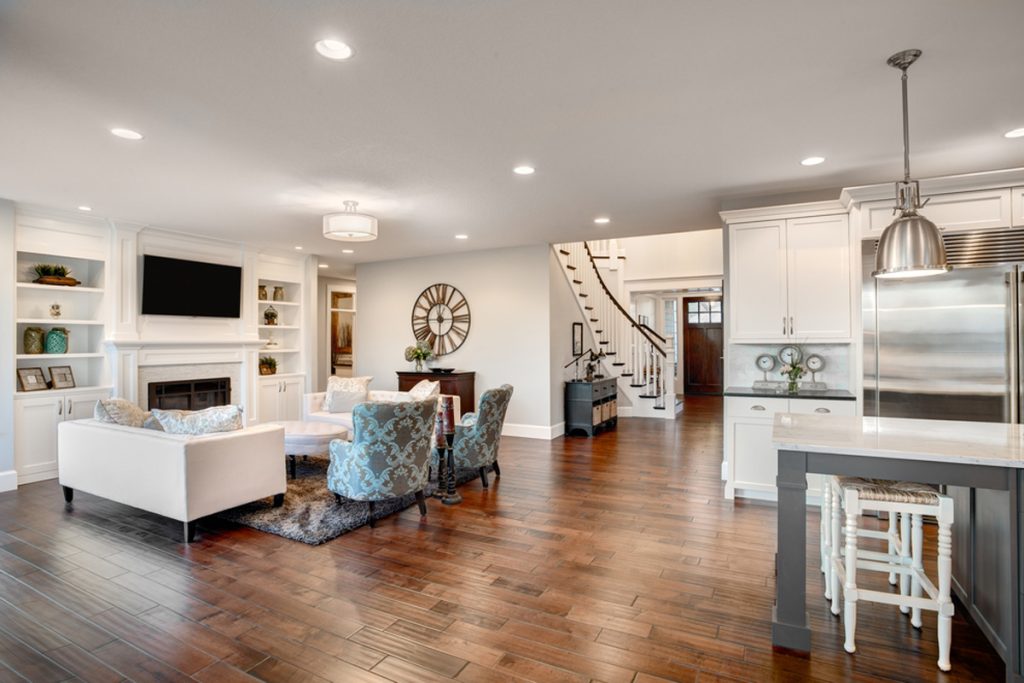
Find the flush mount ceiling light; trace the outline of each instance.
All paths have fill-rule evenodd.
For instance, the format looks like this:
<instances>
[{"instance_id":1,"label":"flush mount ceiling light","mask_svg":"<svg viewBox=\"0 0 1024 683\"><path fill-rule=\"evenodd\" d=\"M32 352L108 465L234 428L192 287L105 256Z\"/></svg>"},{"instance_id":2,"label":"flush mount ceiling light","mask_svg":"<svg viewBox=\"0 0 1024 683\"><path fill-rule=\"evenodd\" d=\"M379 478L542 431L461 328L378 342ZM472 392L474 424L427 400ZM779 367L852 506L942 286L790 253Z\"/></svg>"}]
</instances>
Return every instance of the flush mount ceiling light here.
<instances>
[{"instance_id":1,"label":"flush mount ceiling light","mask_svg":"<svg viewBox=\"0 0 1024 683\"><path fill-rule=\"evenodd\" d=\"M527 165L519 165L514 168L513 171L515 174L522 175L531 175L535 173L535 168L531 166Z\"/></svg>"},{"instance_id":2,"label":"flush mount ceiling light","mask_svg":"<svg viewBox=\"0 0 1024 683\"><path fill-rule=\"evenodd\" d=\"M110 133L123 139L135 141L141 140L145 137L141 133L127 128L111 128Z\"/></svg>"},{"instance_id":3,"label":"flush mount ceiling light","mask_svg":"<svg viewBox=\"0 0 1024 683\"><path fill-rule=\"evenodd\" d=\"M952 269L948 264L941 234L937 226L918 212L921 207L918 182L910 180L907 69L922 55L920 50L912 49L896 53L887 60L888 65L901 70L903 122L904 160L904 179L896 183L898 217L884 230L879 240L876 256L876 268L872 275L877 278L915 278L943 274Z\"/></svg>"},{"instance_id":4,"label":"flush mount ceiling light","mask_svg":"<svg viewBox=\"0 0 1024 683\"><path fill-rule=\"evenodd\" d=\"M344 211L323 216L323 236L329 239L341 241L367 241L376 240L378 233L378 221L374 216L357 212L358 202L349 200L344 202Z\"/></svg>"},{"instance_id":5,"label":"flush mount ceiling light","mask_svg":"<svg viewBox=\"0 0 1024 683\"><path fill-rule=\"evenodd\" d=\"M337 61L341 61L349 59L354 53L353 49L347 44L339 40L333 39L326 39L315 42L315 50L322 56L329 59Z\"/></svg>"},{"instance_id":6,"label":"flush mount ceiling light","mask_svg":"<svg viewBox=\"0 0 1024 683\"><path fill-rule=\"evenodd\" d=\"M594 219L593 223L597 224L602 225L610 223L610 217L602 216Z\"/></svg>"},{"instance_id":7,"label":"flush mount ceiling light","mask_svg":"<svg viewBox=\"0 0 1024 683\"><path fill-rule=\"evenodd\" d=\"M1016 128L1005 133L1004 137L1012 139L1024 137L1024 128Z\"/></svg>"},{"instance_id":8,"label":"flush mount ceiling light","mask_svg":"<svg viewBox=\"0 0 1024 683\"><path fill-rule=\"evenodd\" d=\"M815 166L821 164L825 161L825 158L820 156L812 156L802 159L800 163L805 166Z\"/></svg>"}]
</instances>

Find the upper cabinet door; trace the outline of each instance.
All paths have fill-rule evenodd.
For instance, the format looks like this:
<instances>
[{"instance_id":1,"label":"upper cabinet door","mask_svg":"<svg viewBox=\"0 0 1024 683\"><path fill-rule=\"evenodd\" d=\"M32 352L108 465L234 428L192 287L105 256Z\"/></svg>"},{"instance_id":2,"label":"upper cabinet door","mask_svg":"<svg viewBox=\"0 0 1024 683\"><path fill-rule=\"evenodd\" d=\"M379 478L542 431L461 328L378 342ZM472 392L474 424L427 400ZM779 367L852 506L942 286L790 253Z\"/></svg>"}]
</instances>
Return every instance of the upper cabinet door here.
<instances>
[{"instance_id":1,"label":"upper cabinet door","mask_svg":"<svg viewBox=\"0 0 1024 683\"><path fill-rule=\"evenodd\" d=\"M989 190L931 195L927 197L927 204L920 209L920 213L932 221L944 231L950 233L967 231L1006 228L1011 225L1011 190L1003 188ZM896 199L864 202L862 206L864 231L861 238L876 237L896 218L893 208Z\"/></svg>"},{"instance_id":2,"label":"upper cabinet door","mask_svg":"<svg viewBox=\"0 0 1024 683\"><path fill-rule=\"evenodd\" d=\"M1011 190L1011 198L1012 210L1011 223L1013 227L1024 227L1024 187L1016 187Z\"/></svg>"},{"instance_id":3,"label":"upper cabinet door","mask_svg":"<svg viewBox=\"0 0 1024 683\"><path fill-rule=\"evenodd\" d=\"M785 340L788 332L788 315L786 301L786 226L784 220L739 224L730 226L729 240L729 290L726 305L729 311L729 336L731 341L772 341Z\"/></svg>"},{"instance_id":4,"label":"upper cabinet door","mask_svg":"<svg viewBox=\"0 0 1024 683\"><path fill-rule=\"evenodd\" d=\"M797 342L813 340L850 341L852 335L851 308L851 244L848 218L846 214L811 218L791 219L787 221L789 323L790 338Z\"/></svg>"}]
</instances>

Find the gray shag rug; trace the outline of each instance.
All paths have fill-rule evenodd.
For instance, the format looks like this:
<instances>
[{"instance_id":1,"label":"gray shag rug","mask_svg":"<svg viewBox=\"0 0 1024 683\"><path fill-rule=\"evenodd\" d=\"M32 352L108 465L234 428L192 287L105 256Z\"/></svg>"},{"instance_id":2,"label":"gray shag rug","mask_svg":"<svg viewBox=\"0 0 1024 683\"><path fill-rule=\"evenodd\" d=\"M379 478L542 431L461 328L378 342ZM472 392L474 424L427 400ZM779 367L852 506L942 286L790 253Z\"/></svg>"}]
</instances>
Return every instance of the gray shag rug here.
<instances>
[{"instance_id":1,"label":"gray shag rug","mask_svg":"<svg viewBox=\"0 0 1024 683\"><path fill-rule=\"evenodd\" d=\"M290 539L316 546L369 523L369 505L364 501L356 501L342 498L341 503L336 502L335 495L326 488L327 459L311 457L307 460L297 459L297 473L295 479L289 479L284 504L278 508L273 508L271 498L257 501L219 513L217 517ZM375 503L374 517L378 520L416 504L415 495L410 495ZM480 476L476 469L458 470L456 480L459 485ZM432 480L426 492L429 497L436 489L436 483Z\"/></svg>"}]
</instances>

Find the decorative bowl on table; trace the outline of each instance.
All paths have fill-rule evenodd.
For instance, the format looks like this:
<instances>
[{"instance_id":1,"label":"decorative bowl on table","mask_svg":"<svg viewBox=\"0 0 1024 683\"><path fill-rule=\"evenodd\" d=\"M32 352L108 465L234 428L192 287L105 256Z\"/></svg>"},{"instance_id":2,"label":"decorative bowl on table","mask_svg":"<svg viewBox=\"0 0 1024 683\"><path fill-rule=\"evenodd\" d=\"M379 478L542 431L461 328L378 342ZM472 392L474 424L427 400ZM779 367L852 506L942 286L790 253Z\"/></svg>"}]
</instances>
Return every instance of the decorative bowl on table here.
<instances>
[{"instance_id":1,"label":"decorative bowl on table","mask_svg":"<svg viewBox=\"0 0 1024 683\"><path fill-rule=\"evenodd\" d=\"M450 374L454 372L454 368L438 368L436 367L431 369L432 372L438 374Z\"/></svg>"}]
</instances>

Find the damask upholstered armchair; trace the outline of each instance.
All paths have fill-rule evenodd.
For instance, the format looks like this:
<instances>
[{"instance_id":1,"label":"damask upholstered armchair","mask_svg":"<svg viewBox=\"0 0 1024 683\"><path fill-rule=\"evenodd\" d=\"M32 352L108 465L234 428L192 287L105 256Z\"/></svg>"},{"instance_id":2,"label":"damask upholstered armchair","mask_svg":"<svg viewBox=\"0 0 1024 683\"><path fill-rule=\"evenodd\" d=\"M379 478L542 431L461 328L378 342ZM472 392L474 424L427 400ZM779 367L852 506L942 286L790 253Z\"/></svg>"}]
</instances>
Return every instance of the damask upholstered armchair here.
<instances>
[{"instance_id":1,"label":"damask upholstered armchair","mask_svg":"<svg viewBox=\"0 0 1024 683\"><path fill-rule=\"evenodd\" d=\"M330 460L327 476L327 486L340 503L342 498L369 502L369 526L374 527L374 503L415 493L421 515L427 514L424 493L428 480L437 397L432 397L426 400L397 403L360 403L353 408L353 441L333 440L329 446Z\"/></svg>"},{"instance_id":2,"label":"damask upholstered armchair","mask_svg":"<svg viewBox=\"0 0 1024 683\"><path fill-rule=\"evenodd\" d=\"M457 426L453 444L455 465L462 468L478 468L484 489L488 487L487 469L492 467L496 476L500 476L500 471L497 461L499 444L504 420L513 391L513 386L506 384L498 388L485 391L481 398L478 412L463 415L461 424Z\"/></svg>"}]
</instances>

